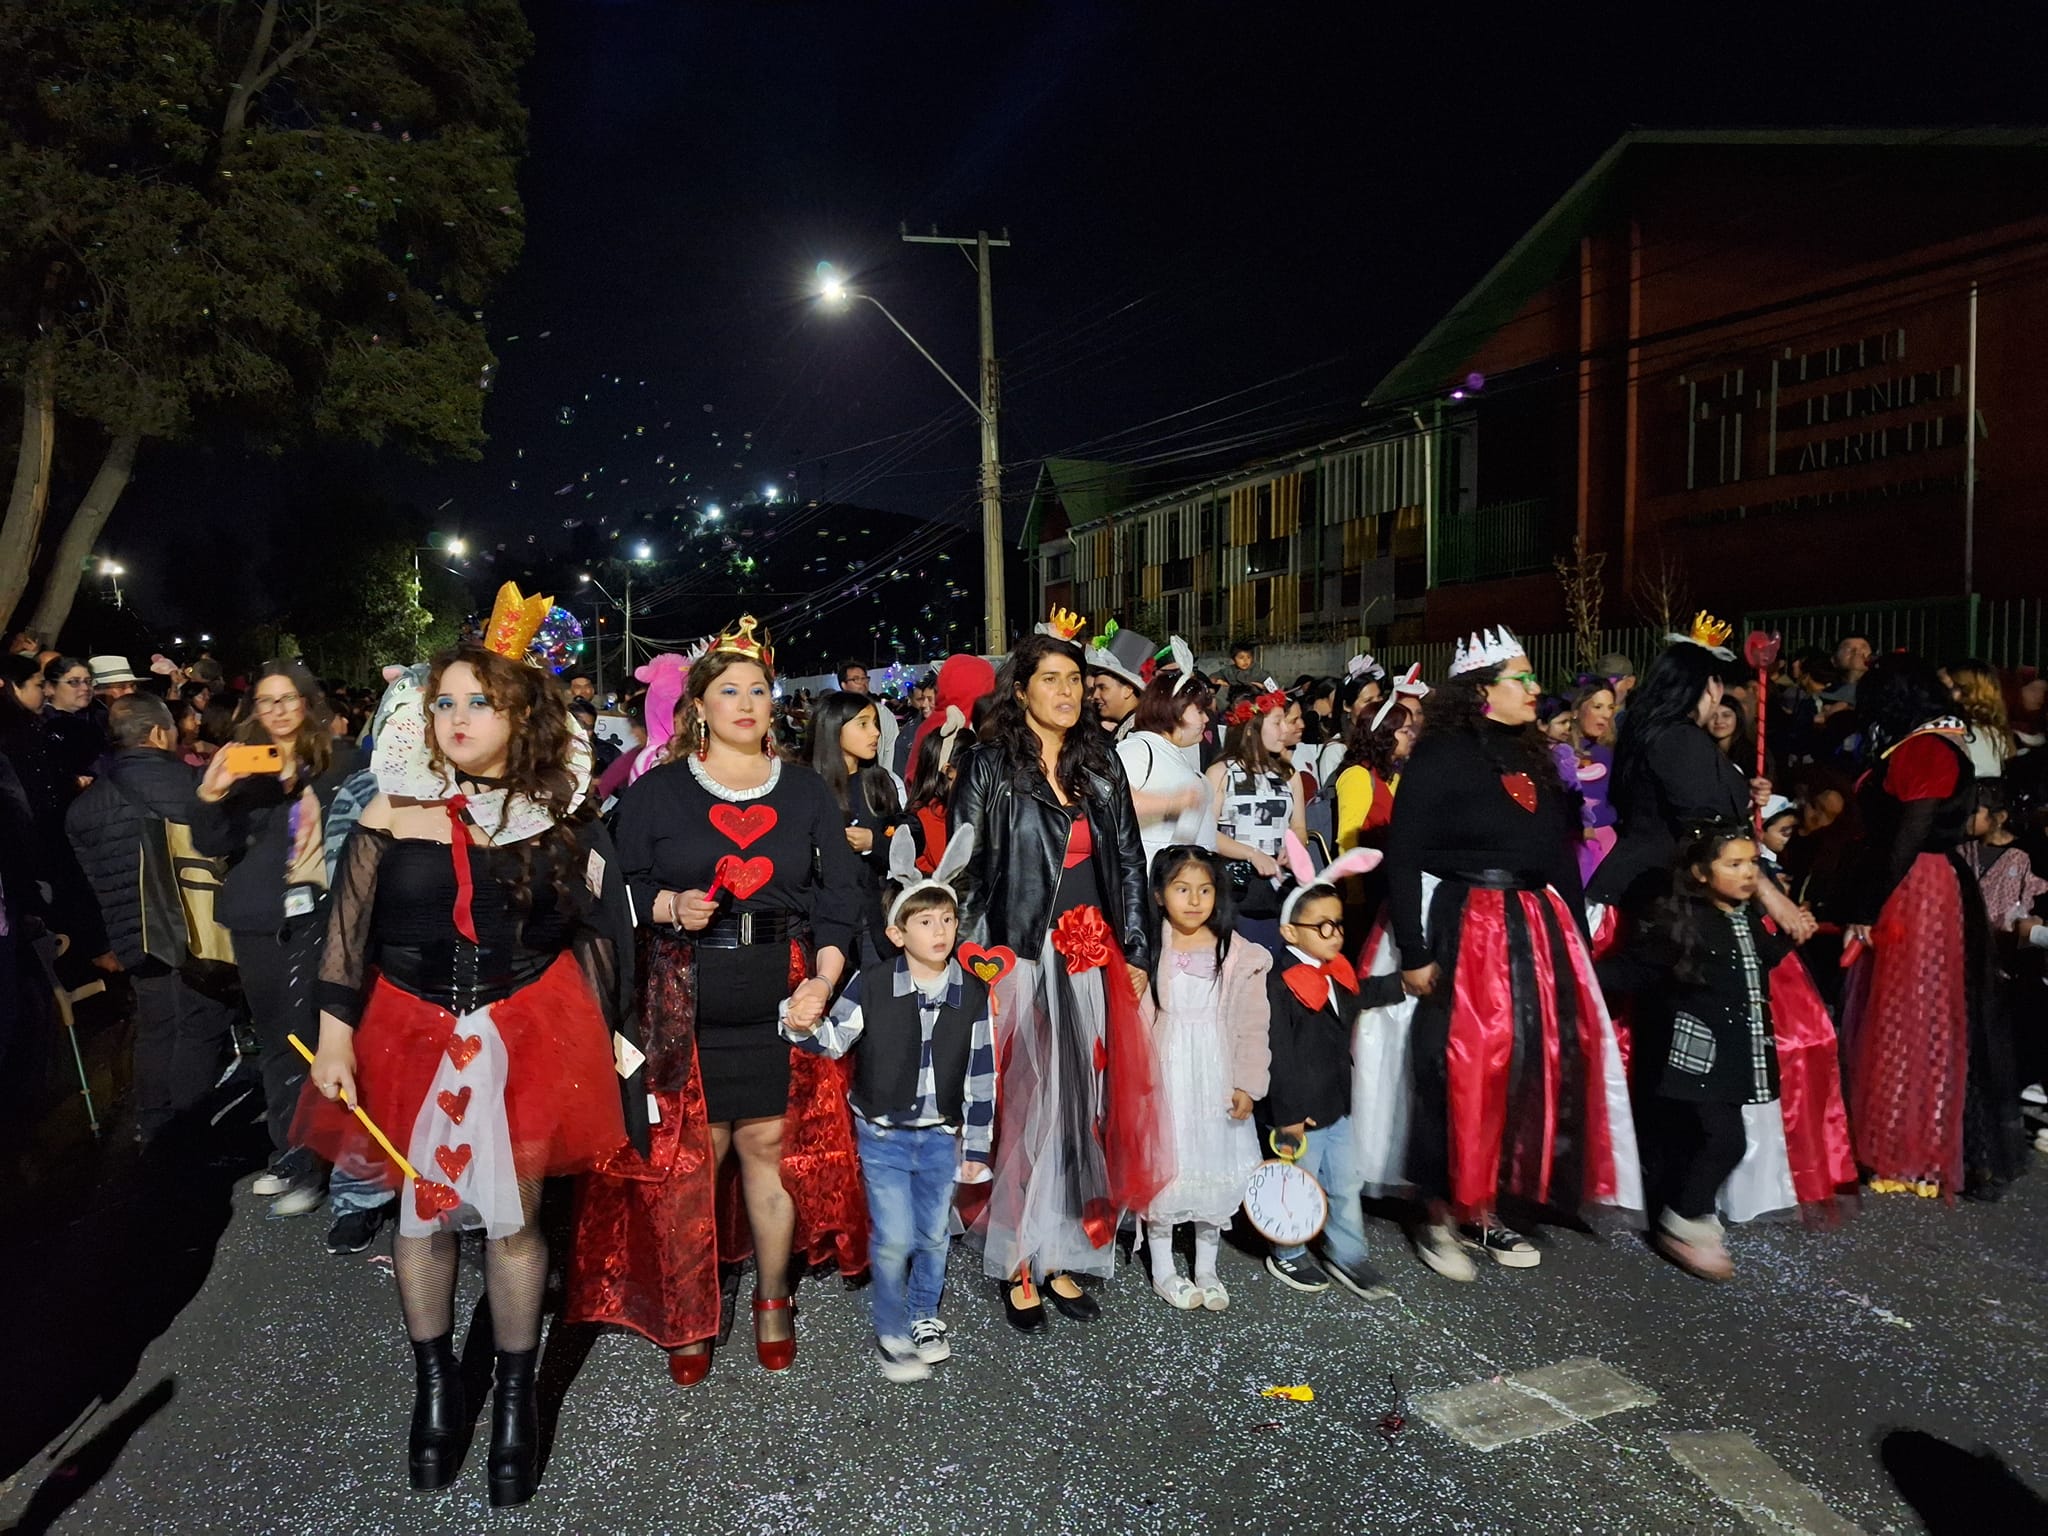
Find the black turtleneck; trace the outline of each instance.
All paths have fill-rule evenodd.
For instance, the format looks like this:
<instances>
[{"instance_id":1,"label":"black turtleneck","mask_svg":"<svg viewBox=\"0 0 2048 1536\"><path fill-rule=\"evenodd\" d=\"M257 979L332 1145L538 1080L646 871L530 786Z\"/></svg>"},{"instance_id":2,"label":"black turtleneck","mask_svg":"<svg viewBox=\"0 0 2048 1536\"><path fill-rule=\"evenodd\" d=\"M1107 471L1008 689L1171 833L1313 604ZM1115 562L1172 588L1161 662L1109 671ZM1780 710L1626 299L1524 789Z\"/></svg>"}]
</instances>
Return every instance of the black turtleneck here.
<instances>
[{"instance_id":1,"label":"black turtleneck","mask_svg":"<svg viewBox=\"0 0 2048 1536\"><path fill-rule=\"evenodd\" d=\"M1430 962L1423 929L1422 875L1428 873L1443 877L1492 870L1511 871L1531 884L1553 886L1577 912L1583 899L1575 854L1581 831L1577 809L1554 773L1524 767L1515 728L1484 724L1475 729L1424 734L1404 769L1390 827L1387 860L1391 925L1406 969L1418 968ZM1528 811L1509 794L1502 775L1526 771L1536 790L1536 810Z\"/></svg>"}]
</instances>

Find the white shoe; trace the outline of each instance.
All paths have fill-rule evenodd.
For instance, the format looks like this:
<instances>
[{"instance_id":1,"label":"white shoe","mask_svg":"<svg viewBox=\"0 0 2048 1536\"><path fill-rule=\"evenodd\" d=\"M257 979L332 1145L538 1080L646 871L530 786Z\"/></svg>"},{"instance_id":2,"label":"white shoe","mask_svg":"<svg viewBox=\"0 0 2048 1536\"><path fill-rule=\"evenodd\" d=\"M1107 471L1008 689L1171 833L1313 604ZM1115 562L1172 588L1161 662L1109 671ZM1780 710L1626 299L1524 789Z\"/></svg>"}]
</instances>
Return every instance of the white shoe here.
<instances>
[{"instance_id":1,"label":"white shoe","mask_svg":"<svg viewBox=\"0 0 2048 1536\"><path fill-rule=\"evenodd\" d=\"M1215 1312L1225 1311L1230 1303L1229 1292L1217 1276L1198 1276L1194 1282L1201 1295L1201 1304L1204 1309Z\"/></svg>"},{"instance_id":2,"label":"white shoe","mask_svg":"<svg viewBox=\"0 0 2048 1536\"><path fill-rule=\"evenodd\" d=\"M887 1380L897 1383L911 1383L928 1379L931 1374L931 1367L920 1358L911 1340L899 1337L877 1337L876 1350L879 1369Z\"/></svg>"},{"instance_id":3,"label":"white shoe","mask_svg":"<svg viewBox=\"0 0 2048 1536\"><path fill-rule=\"evenodd\" d=\"M268 1215L273 1218L290 1218L300 1216L322 1208L326 1202L325 1181L318 1176L303 1176L292 1182L288 1189L271 1202Z\"/></svg>"},{"instance_id":4,"label":"white shoe","mask_svg":"<svg viewBox=\"0 0 2048 1536\"><path fill-rule=\"evenodd\" d=\"M1153 1289L1170 1305L1180 1310L1194 1310L1203 1307L1203 1292L1184 1277L1176 1272L1153 1280Z\"/></svg>"},{"instance_id":5,"label":"white shoe","mask_svg":"<svg viewBox=\"0 0 2048 1536\"><path fill-rule=\"evenodd\" d=\"M1447 1225L1431 1225L1419 1230L1416 1239L1417 1254L1425 1265L1444 1278L1459 1282L1473 1282L1476 1278L1476 1268L1454 1229Z\"/></svg>"},{"instance_id":6,"label":"white shoe","mask_svg":"<svg viewBox=\"0 0 2048 1536\"><path fill-rule=\"evenodd\" d=\"M2048 1106L2048 1088L2041 1083L2032 1083L2021 1090L2020 1098L2023 1103L2038 1106Z\"/></svg>"},{"instance_id":7,"label":"white shoe","mask_svg":"<svg viewBox=\"0 0 2048 1536\"><path fill-rule=\"evenodd\" d=\"M250 1193L255 1196L268 1198L282 1195L291 1188L292 1180L290 1175L271 1170L266 1170L255 1178L250 1187Z\"/></svg>"},{"instance_id":8,"label":"white shoe","mask_svg":"<svg viewBox=\"0 0 2048 1536\"><path fill-rule=\"evenodd\" d=\"M948 1325L938 1318L921 1318L913 1323L910 1338L911 1345L919 1359L928 1365L940 1363L950 1359L950 1345L947 1338Z\"/></svg>"},{"instance_id":9,"label":"white shoe","mask_svg":"<svg viewBox=\"0 0 2048 1536\"><path fill-rule=\"evenodd\" d=\"M2048 1129L2044 1129L2036 1133L2034 1145L2037 1150L2048 1154Z\"/></svg>"}]
</instances>

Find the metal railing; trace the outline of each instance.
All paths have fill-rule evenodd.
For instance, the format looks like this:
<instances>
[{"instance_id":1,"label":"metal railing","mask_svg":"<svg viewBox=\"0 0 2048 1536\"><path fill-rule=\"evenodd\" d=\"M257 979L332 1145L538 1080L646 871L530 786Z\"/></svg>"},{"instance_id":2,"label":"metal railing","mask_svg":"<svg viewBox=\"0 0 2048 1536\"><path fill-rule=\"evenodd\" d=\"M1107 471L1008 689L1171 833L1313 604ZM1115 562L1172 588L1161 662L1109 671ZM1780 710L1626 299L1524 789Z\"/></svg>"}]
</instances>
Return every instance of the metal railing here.
<instances>
[{"instance_id":1,"label":"metal railing","mask_svg":"<svg viewBox=\"0 0 2048 1536\"><path fill-rule=\"evenodd\" d=\"M1550 569L1551 556L1550 503L1545 497L1480 507L1471 513L1440 518L1436 524L1434 573L1436 585L1500 578Z\"/></svg>"}]
</instances>

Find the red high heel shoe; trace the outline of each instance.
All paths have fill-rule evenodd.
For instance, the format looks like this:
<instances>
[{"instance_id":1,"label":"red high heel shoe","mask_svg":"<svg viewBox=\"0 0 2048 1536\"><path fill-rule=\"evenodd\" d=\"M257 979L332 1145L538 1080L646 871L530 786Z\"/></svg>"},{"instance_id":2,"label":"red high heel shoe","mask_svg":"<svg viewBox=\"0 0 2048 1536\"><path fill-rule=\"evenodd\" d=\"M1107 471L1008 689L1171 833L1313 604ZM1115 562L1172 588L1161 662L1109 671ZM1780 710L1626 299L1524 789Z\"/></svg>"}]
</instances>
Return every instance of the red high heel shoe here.
<instances>
[{"instance_id":1,"label":"red high heel shoe","mask_svg":"<svg viewBox=\"0 0 2048 1536\"><path fill-rule=\"evenodd\" d=\"M763 1340L760 1335L760 1322L762 1314L783 1311L790 1311L793 1325L794 1307L793 1298L765 1299L757 1295L753 1300L755 1340L757 1357L763 1368L772 1372L787 1370L793 1362L796 1351L796 1342L793 1336L787 1339L774 1341Z\"/></svg>"},{"instance_id":2,"label":"red high heel shoe","mask_svg":"<svg viewBox=\"0 0 2048 1536\"><path fill-rule=\"evenodd\" d=\"M698 1353L671 1352L668 1357L669 1374L676 1385L683 1387L695 1386L706 1377L712 1362L712 1350L708 1347Z\"/></svg>"}]
</instances>

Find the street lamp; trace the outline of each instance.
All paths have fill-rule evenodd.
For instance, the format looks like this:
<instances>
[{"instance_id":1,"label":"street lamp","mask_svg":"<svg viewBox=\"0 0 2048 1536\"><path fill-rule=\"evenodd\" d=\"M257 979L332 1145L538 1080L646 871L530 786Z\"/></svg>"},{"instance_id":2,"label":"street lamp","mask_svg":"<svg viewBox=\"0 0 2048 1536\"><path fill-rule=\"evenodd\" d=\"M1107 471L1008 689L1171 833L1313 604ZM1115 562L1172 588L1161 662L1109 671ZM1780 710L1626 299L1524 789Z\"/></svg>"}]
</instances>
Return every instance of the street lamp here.
<instances>
[{"instance_id":1,"label":"street lamp","mask_svg":"<svg viewBox=\"0 0 2048 1536\"><path fill-rule=\"evenodd\" d=\"M98 574L107 580L110 587L113 606L120 610L124 605L119 579L125 572L125 567L109 557L101 557L98 567Z\"/></svg>"},{"instance_id":2,"label":"street lamp","mask_svg":"<svg viewBox=\"0 0 2048 1536\"><path fill-rule=\"evenodd\" d=\"M616 607L621 608L624 617L623 636L624 659L626 668L630 673L633 663L632 618L632 593L633 575L632 562L627 562L623 601L610 593L600 581L589 572L580 573L579 582L589 585ZM635 546L633 561L650 561L653 557L652 547L642 540ZM602 644L600 635L598 647L598 687L602 692Z\"/></svg>"},{"instance_id":3,"label":"street lamp","mask_svg":"<svg viewBox=\"0 0 2048 1536\"><path fill-rule=\"evenodd\" d=\"M973 410L981 426L982 448L981 474L986 643L991 654L1006 650L1005 587L998 432L997 375L994 354L989 254L992 246L1009 244L1007 238L991 241L985 232L974 241L955 241L938 237L910 236L906 231L906 241L971 245L977 248L980 296L981 399L973 398L877 298L852 288L830 263L818 264L818 296L827 306L837 308L856 298L874 306Z\"/></svg>"}]
</instances>

